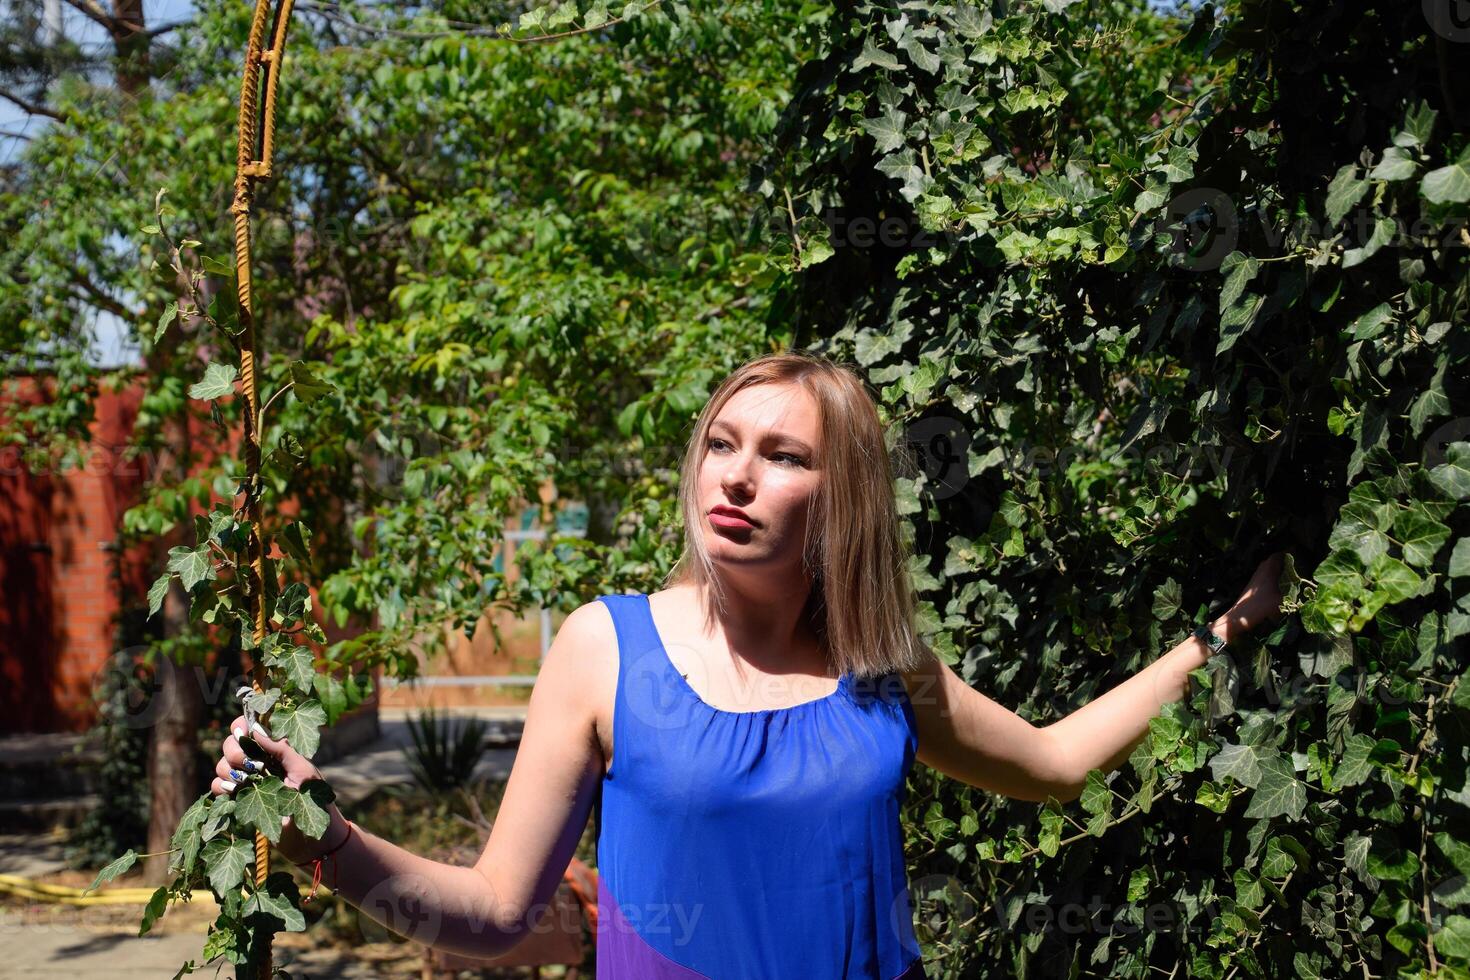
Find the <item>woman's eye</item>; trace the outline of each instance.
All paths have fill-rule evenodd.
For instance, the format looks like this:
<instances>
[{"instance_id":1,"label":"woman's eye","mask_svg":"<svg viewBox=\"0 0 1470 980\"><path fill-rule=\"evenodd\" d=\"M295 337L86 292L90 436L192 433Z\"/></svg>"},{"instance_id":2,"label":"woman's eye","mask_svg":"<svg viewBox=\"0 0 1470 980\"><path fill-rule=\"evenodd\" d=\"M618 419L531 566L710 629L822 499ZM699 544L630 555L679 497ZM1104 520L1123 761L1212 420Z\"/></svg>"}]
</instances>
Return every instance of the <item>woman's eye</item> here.
<instances>
[{"instance_id":1,"label":"woman's eye","mask_svg":"<svg viewBox=\"0 0 1470 980\"><path fill-rule=\"evenodd\" d=\"M785 465L805 466L807 462L802 458L792 453L778 453L772 455L773 459L790 461ZM728 444L724 440L711 437L707 442L707 447L712 450L728 448Z\"/></svg>"}]
</instances>

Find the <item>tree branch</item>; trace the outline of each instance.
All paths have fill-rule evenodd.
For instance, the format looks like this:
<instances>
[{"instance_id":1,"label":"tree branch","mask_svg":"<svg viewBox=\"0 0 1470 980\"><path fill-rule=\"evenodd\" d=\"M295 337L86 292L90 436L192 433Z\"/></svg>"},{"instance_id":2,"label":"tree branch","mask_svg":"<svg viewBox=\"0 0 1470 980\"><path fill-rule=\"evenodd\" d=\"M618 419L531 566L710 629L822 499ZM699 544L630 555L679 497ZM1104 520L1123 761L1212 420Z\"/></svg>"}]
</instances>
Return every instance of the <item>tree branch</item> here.
<instances>
[{"instance_id":1,"label":"tree branch","mask_svg":"<svg viewBox=\"0 0 1470 980\"><path fill-rule=\"evenodd\" d=\"M5 89L0 89L0 96L12 102L32 115L40 115L61 121L69 121L67 116L59 111L38 103L33 103Z\"/></svg>"},{"instance_id":2,"label":"tree branch","mask_svg":"<svg viewBox=\"0 0 1470 980\"><path fill-rule=\"evenodd\" d=\"M135 33L143 29L143 24L125 20L114 15L103 8L94 0L65 0L69 5L78 10L106 29L113 35L120 33L119 28L123 27L127 28L126 33Z\"/></svg>"},{"instance_id":3,"label":"tree branch","mask_svg":"<svg viewBox=\"0 0 1470 980\"><path fill-rule=\"evenodd\" d=\"M141 314L128 308L95 285L92 281L79 270L70 270L73 283L82 289L96 306L114 314L131 323L139 319Z\"/></svg>"}]
</instances>

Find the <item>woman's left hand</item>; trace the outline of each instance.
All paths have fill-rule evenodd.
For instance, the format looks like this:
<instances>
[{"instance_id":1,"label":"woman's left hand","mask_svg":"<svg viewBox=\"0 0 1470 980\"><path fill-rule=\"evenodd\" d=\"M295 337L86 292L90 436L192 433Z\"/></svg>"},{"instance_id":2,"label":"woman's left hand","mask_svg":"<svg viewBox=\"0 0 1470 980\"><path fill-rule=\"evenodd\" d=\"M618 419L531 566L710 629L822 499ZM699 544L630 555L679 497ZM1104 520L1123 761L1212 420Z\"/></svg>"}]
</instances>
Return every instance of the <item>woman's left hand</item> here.
<instances>
[{"instance_id":1,"label":"woman's left hand","mask_svg":"<svg viewBox=\"0 0 1470 980\"><path fill-rule=\"evenodd\" d=\"M1281 617L1282 595L1279 582L1283 566L1284 554L1279 552L1270 556L1260 564L1232 609L1232 613L1246 624L1247 628L1252 629L1265 622L1275 621Z\"/></svg>"}]
</instances>

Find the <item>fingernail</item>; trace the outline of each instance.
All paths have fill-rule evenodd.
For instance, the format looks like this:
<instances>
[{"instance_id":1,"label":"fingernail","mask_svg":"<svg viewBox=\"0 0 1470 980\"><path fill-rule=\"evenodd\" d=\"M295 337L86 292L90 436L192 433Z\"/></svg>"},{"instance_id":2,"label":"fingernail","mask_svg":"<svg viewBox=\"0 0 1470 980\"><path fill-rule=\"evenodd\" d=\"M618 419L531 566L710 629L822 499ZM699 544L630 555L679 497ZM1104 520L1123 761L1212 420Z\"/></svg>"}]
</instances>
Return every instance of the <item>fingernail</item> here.
<instances>
[{"instance_id":1,"label":"fingernail","mask_svg":"<svg viewBox=\"0 0 1470 980\"><path fill-rule=\"evenodd\" d=\"M232 782L224 782L223 785L226 792L232 793L237 788L237 784Z\"/></svg>"},{"instance_id":2,"label":"fingernail","mask_svg":"<svg viewBox=\"0 0 1470 980\"><path fill-rule=\"evenodd\" d=\"M252 759L247 759L242 763L247 772L258 772L264 769L263 763Z\"/></svg>"},{"instance_id":3,"label":"fingernail","mask_svg":"<svg viewBox=\"0 0 1470 980\"><path fill-rule=\"evenodd\" d=\"M259 722L252 722L252 730L258 734L267 738L271 738L270 734L261 726Z\"/></svg>"},{"instance_id":4,"label":"fingernail","mask_svg":"<svg viewBox=\"0 0 1470 980\"><path fill-rule=\"evenodd\" d=\"M237 726L232 729L232 734L238 739L242 738L244 734L243 729Z\"/></svg>"},{"instance_id":5,"label":"fingernail","mask_svg":"<svg viewBox=\"0 0 1470 980\"><path fill-rule=\"evenodd\" d=\"M237 783L243 783L247 778L247 773L232 768L230 771L230 777Z\"/></svg>"}]
</instances>

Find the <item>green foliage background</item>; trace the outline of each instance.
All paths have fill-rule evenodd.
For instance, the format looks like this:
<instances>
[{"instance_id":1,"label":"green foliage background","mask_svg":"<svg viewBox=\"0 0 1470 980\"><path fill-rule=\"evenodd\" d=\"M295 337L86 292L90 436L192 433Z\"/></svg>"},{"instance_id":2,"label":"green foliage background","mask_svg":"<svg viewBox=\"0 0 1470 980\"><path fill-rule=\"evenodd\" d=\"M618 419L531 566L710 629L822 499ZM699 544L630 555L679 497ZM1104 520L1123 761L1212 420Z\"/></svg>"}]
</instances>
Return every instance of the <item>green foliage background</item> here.
<instances>
[{"instance_id":1,"label":"green foliage background","mask_svg":"<svg viewBox=\"0 0 1470 980\"><path fill-rule=\"evenodd\" d=\"M299 499L301 518L265 529L292 544L277 601L284 627L312 611L295 579L319 578L326 613L375 627L355 640L316 650L273 639L284 720L334 716L349 695L322 668L413 670L405 642L428 625L471 625L486 605L577 604L603 591L652 587L677 553L670 488L689 420L727 369L770 345L812 346L859 363L924 472L899 484L929 642L969 682L1038 725L1059 718L1146 664L1237 589L1269 549L1288 548L1304 581L1291 619L1261 642L1211 658L1188 701L1168 706L1126 765L1065 806L1015 802L915 769L906 816L912 883L931 976L1465 976L1470 965L1466 638L1470 630L1470 337L1465 328L1470 173L1466 41L1419 3L1245 0L1166 13L1140 0L909 3L557 6L521 20L523 33L599 27L552 44L518 44L493 36L375 37L359 47L310 17L294 27L274 181L262 201L259 278L270 390L306 380L270 421L271 493ZM224 214L242 9L201 3L205 15L171 73L168 97L100 107L95 91L60 91L76 122L35 145L5 193L0 322L7 350L48 357L71 387L17 430L32 445L75 438L92 380L75 346L77 314L100 283L142 305L127 312L158 363L140 441L230 349L193 319L159 320L178 289L153 267L145 187L163 186L204 253L228 256ZM243 961L253 937L304 925L287 879L238 904L247 828L306 804L264 780L246 814L194 811L180 830L180 877L236 897L208 952ZM584 531L520 552L522 578L509 584L491 557L505 522L548 481L588 509ZM138 535L165 534L240 479L229 460L195 485L158 485L128 523ZM238 542L239 522L218 506L171 568L189 578L201 622L234 622L215 606L211 557ZM119 146L128 146L131 185L86 178ZM237 406L216 383L196 390L228 422ZM491 23L502 10L456 3L445 15ZM408 460L399 476L372 470L374 453Z\"/></svg>"}]
</instances>

